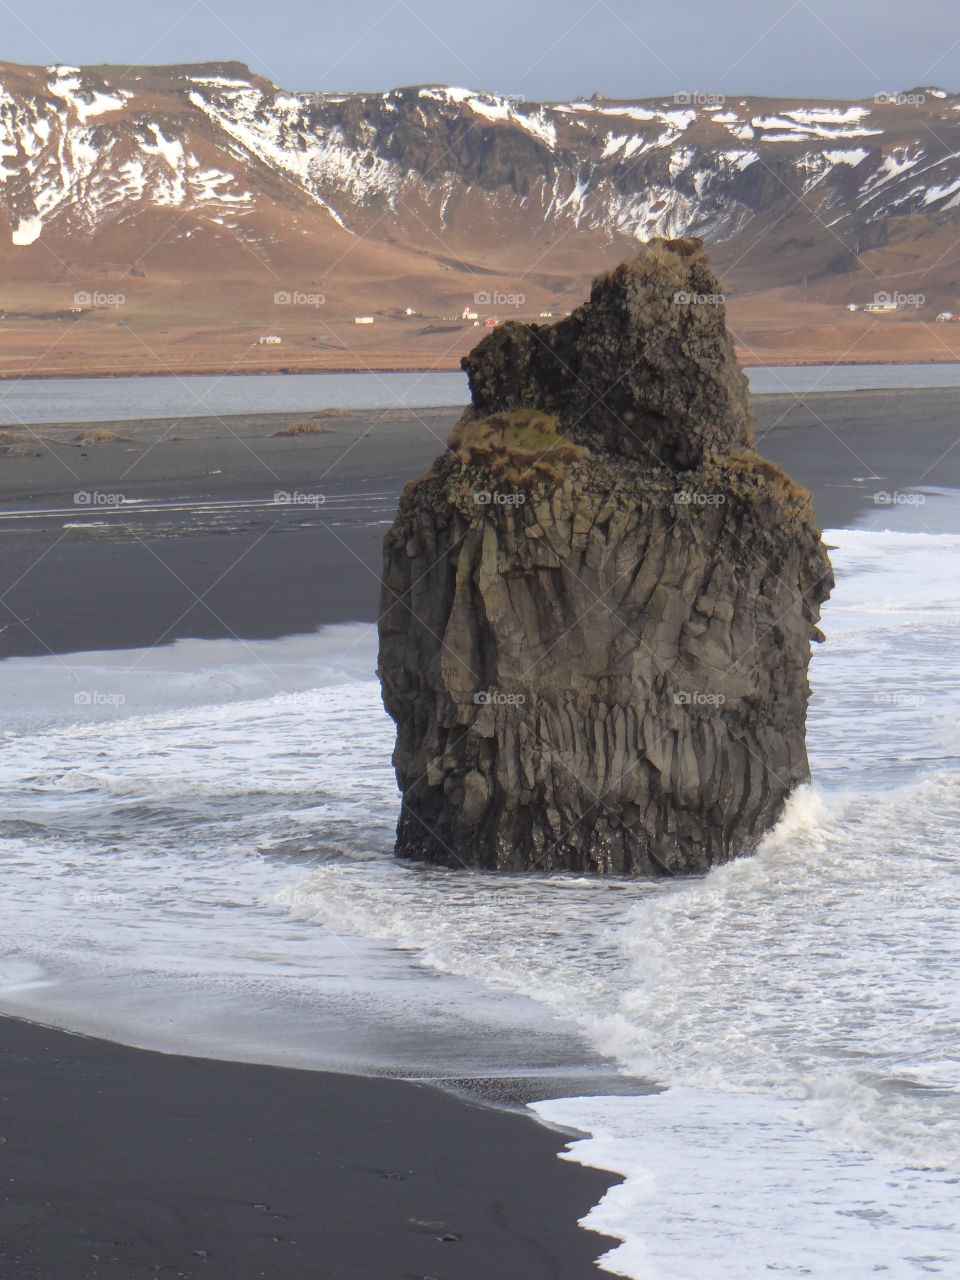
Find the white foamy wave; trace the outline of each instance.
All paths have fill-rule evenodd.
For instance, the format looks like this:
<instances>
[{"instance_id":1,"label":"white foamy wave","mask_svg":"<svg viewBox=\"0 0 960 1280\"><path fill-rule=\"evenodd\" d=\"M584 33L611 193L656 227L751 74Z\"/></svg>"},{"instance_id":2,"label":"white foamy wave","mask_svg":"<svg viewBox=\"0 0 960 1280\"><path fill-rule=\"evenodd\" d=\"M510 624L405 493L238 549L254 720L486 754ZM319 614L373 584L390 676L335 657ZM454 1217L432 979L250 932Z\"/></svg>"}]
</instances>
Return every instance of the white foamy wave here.
<instances>
[{"instance_id":1,"label":"white foamy wave","mask_svg":"<svg viewBox=\"0 0 960 1280\"><path fill-rule=\"evenodd\" d=\"M603 967L616 962L617 934L631 905L659 888L646 882L609 882L565 876L524 879L394 864L333 865L316 868L277 897L297 919L360 936L374 938L408 950L437 971L467 977L482 977L488 985L533 997L564 1015L584 1022L584 1010L613 1007L616 994Z\"/></svg>"},{"instance_id":2,"label":"white foamy wave","mask_svg":"<svg viewBox=\"0 0 960 1280\"><path fill-rule=\"evenodd\" d=\"M639 1280L688 1280L693 1276L709 1276L711 1280L742 1280L767 1274L818 1280L860 1280L877 1273L895 1280L958 1274L960 1253L955 1225L956 1177L902 1168L869 1154L851 1152L839 1157L807 1138L799 1122L798 1103L745 1093L719 1093L674 1086L662 1094L640 1097L565 1098L534 1104L535 1113L551 1124L589 1130L591 1137L570 1143L569 1159L625 1176L582 1221L585 1227L624 1241L599 1262L605 1271Z\"/></svg>"},{"instance_id":3,"label":"white foamy wave","mask_svg":"<svg viewBox=\"0 0 960 1280\"><path fill-rule=\"evenodd\" d=\"M909 784L933 768L960 765L960 693L953 658L960 632L960 582L955 571L960 545L960 537L950 535L830 530L824 537L836 545L832 553L838 587L823 609L823 627L829 640L814 651L810 675L813 696L808 713L808 746L813 774L821 786L832 790L881 791Z\"/></svg>"},{"instance_id":4,"label":"white foamy wave","mask_svg":"<svg viewBox=\"0 0 960 1280\"><path fill-rule=\"evenodd\" d=\"M823 609L832 642L847 630L900 627L912 620L960 625L960 587L955 570L960 552L960 534L857 530L825 530L823 538L831 548L831 558L840 587Z\"/></svg>"},{"instance_id":5,"label":"white foamy wave","mask_svg":"<svg viewBox=\"0 0 960 1280\"><path fill-rule=\"evenodd\" d=\"M665 1082L715 1089L764 1090L803 1100L803 1120L830 1140L853 1148L884 1149L915 1163L944 1166L960 1162L960 1094L941 1088L943 1066L953 1057L960 1002L954 975L960 965L960 936L954 924L960 909L960 862L949 848L957 813L958 774L946 773L887 797L836 797L830 805L805 791L792 798L785 821L754 856L715 870L703 881L636 906L624 931L623 952L629 971L617 1014L595 1033L631 1070Z\"/></svg>"}]
</instances>

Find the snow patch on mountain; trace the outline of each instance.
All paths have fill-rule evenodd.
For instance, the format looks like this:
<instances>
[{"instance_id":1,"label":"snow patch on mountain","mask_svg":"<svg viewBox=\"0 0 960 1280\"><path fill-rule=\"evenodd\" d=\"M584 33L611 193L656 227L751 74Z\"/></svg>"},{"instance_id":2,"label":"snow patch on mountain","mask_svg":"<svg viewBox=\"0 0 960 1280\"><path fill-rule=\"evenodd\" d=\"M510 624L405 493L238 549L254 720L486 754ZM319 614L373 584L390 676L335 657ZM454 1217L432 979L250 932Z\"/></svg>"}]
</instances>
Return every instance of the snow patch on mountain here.
<instances>
[{"instance_id":1,"label":"snow patch on mountain","mask_svg":"<svg viewBox=\"0 0 960 1280\"><path fill-rule=\"evenodd\" d=\"M825 150L820 153L831 166L841 164L856 167L870 154L868 150L861 148L854 148L843 150Z\"/></svg>"},{"instance_id":2,"label":"snow patch on mountain","mask_svg":"<svg viewBox=\"0 0 960 1280\"><path fill-rule=\"evenodd\" d=\"M556 126L547 119L545 113L542 109L536 114L528 114L519 109L510 99L494 97L490 95L470 94L460 100L459 105L465 104L476 114L494 123L509 123L519 126L552 150L556 146L557 133Z\"/></svg>"},{"instance_id":3,"label":"snow patch on mountain","mask_svg":"<svg viewBox=\"0 0 960 1280\"><path fill-rule=\"evenodd\" d=\"M106 92L106 82L89 83L72 67L48 68L47 99L17 97L0 86L0 190L12 187L16 191L11 211L12 243L20 247L35 243L48 223L64 214L75 227L96 228L107 211L145 200L161 207L186 205L210 212L240 210L254 200L251 192L241 190L234 174L202 162L155 119L132 119L122 130L111 130L98 119L124 107L129 113L133 96L126 91Z\"/></svg>"},{"instance_id":4,"label":"snow patch on mountain","mask_svg":"<svg viewBox=\"0 0 960 1280\"><path fill-rule=\"evenodd\" d=\"M191 102L250 155L289 177L345 230L350 230L345 219L321 193L326 185L334 186L352 202L362 205L375 196L384 196L393 208L404 175L397 165L377 155L373 148L359 152L348 144L338 128L324 133L309 122L307 111L311 101L279 94L267 101L261 90L255 88L227 89L212 100L195 90L188 93Z\"/></svg>"},{"instance_id":5,"label":"snow patch on mountain","mask_svg":"<svg viewBox=\"0 0 960 1280\"><path fill-rule=\"evenodd\" d=\"M12 233L12 244L19 246L28 246L32 244L38 239L42 229L42 220L36 216L20 218Z\"/></svg>"},{"instance_id":6,"label":"snow patch on mountain","mask_svg":"<svg viewBox=\"0 0 960 1280\"><path fill-rule=\"evenodd\" d=\"M852 108L839 115L824 111L803 110L787 111L780 115L754 116L749 123L754 130L762 129L764 142L790 142L812 138L835 139L875 136L883 133L882 129L876 128L856 127L866 111L862 108Z\"/></svg>"},{"instance_id":7,"label":"snow patch on mountain","mask_svg":"<svg viewBox=\"0 0 960 1280\"><path fill-rule=\"evenodd\" d=\"M122 109L133 95L128 92L103 92L96 88L84 89L80 69L61 66L53 69L52 78L46 83L50 94L66 103L82 125L89 119Z\"/></svg>"},{"instance_id":8,"label":"snow patch on mountain","mask_svg":"<svg viewBox=\"0 0 960 1280\"><path fill-rule=\"evenodd\" d=\"M960 192L960 178L953 182L928 188L924 197L923 205L931 205L945 199L950 196ZM942 207L946 210L960 205L960 194L957 195Z\"/></svg>"}]
</instances>

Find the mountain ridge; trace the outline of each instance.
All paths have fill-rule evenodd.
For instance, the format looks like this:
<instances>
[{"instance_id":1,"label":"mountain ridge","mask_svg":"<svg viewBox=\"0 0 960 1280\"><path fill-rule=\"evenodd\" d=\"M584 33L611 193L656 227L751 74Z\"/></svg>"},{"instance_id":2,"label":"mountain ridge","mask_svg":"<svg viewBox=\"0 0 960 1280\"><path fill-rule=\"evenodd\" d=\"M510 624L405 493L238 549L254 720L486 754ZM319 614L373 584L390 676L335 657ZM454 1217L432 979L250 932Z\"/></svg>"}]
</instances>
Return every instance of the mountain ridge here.
<instances>
[{"instance_id":1,"label":"mountain ridge","mask_svg":"<svg viewBox=\"0 0 960 1280\"><path fill-rule=\"evenodd\" d=\"M298 365L388 363L455 364L473 336L450 329L484 292L524 301L489 304L480 321L505 312L567 309L596 272L651 236L699 235L706 241L729 294L737 342L745 357L799 359L813 340L829 350L889 344L891 357L921 343L928 358L953 358L954 332L927 333L929 320L960 297L960 256L951 250L960 213L960 96L929 86L859 101L689 94L626 100L599 97L542 103L450 86L418 85L378 92L290 93L235 60L148 68L0 66L0 309L34 314L36 325L70 304L69 283L82 297L100 280L125 297L120 346L132 328L164 360L173 341L202 346L212 367L247 348L203 337L209 328L249 313L242 340L249 348L262 328L286 324L290 343L282 354ZM887 324L905 331L868 341L841 308L886 292L925 301ZM324 299L319 326L296 310L278 313L273 294L298 292ZM341 328L369 311L377 318L376 334L345 337ZM78 363L104 345L76 333L65 346ZM400 322L407 306L444 332ZM15 370L31 347L25 331L16 356L0 373ZM775 314L783 305L797 309L800 327Z\"/></svg>"}]
</instances>

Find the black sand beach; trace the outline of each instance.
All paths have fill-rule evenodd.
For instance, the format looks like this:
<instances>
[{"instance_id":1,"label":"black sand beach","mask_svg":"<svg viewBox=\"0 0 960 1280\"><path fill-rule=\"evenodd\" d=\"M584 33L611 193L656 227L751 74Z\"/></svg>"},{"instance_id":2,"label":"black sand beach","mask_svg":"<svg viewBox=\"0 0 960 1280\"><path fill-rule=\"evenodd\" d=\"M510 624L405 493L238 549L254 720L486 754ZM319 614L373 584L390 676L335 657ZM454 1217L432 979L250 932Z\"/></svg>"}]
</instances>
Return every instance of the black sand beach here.
<instances>
[{"instance_id":1,"label":"black sand beach","mask_svg":"<svg viewBox=\"0 0 960 1280\"><path fill-rule=\"evenodd\" d=\"M231 1279L514 1280L589 1276L606 1243L575 1225L615 1179L556 1159L565 1139L520 1115L478 1105L428 1086L159 1055L0 1018L0 1167L3 1173L1 1268L2 1280L85 1280L158 1276ZM118 439L80 445L84 424L0 432L0 657L152 645L188 636L262 638L309 631L328 622L376 620L381 541L403 484L426 469L445 441L457 412L433 410L376 415L356 413L321 420L322 433L276 436L303 416L109 424ZM955 390L757 397L759 449L812 489L823 526L848 525L873 511L873 492L931 485L960 488L960 431Z\"/></svg>"},{"instance_id":2,"label":"black sand beach","mask_svg":"<svg viewBox=\"0 0 960 1280\"><path fill-rule=\"evenodd\" d=\"M375 621L378 612L381 543L404 482L423 473L443 447L459 411L438 409L381 413L353 412L314 421L320 434L276 435L303 420L303 414L109 424L115 439L84 445L77 442L95 423L0 430L0 629L0 656L147 646L186 637L270 638L346 621ZM821 527L841 527L873 512L873 493L925 486L960 487L960 399L956 390L857 392L756 397L758 448L812 491Z\"/></svg>"},{"instance_id":3,"label":"black sand beach","mask_svg":"<svg viewBox=\"0 0 960 1280\"><path fill-rule=\"evenodd\" d=\"M155 1276L194 1280L427 1280L577 1280L595 1273L592 1263L605 1241L575 1225L615 1179L556 1159L565 1139L524 1116L486 1108L416 1084L194 1059L144 1052L3 1018L0 1022L0 1167L3 1177L0 1241L0 1272L5 1280L130 1280Z\"/></svg>"}]
</instances>

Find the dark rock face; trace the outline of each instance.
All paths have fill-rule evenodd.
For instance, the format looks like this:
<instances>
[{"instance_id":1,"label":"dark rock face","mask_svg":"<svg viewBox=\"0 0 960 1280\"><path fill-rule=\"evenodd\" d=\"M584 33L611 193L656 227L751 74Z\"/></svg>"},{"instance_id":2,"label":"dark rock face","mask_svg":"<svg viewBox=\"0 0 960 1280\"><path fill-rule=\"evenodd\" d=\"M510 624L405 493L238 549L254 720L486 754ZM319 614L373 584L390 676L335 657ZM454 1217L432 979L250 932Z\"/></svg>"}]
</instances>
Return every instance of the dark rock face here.
<instances>
[{"instance_id":1,"label":"dark rock face","mask_svg":"<svg viewBox=\"0 0 960 1280\"><path fill-rule=\"evenodd\" d=\"M398 726L394 762L402 795L397 853L444 864L495 869L644 874L695 873L751 849L780 815L788 792L809 777L804 739L810 644L834 577L805 492L755 452L746 383L726 330L720 289L698 241L652 241L639 257L594 282L589 303L551 327L508 325L488 336L465 360L474 402L429 474L408 486L385 544L379 668L385 706Z\"/></svg>"},{"instance_id":2,"label":"dark rock face","mask_svg":"<svg viewBox=\"0 0 960 1280\"><path fill-rule=\"evenodd\" d=\"M737 364L726 327L720 287L698 240L652 241L639 258L594 281L589 302L564 320L550 327L507 324L481 343L465 360L476 416L523 407L538 407L558 413L564 433L598 451L625 453L652 467L687 468L700 463L706 450L753 446L747 379Z\"/></svg>"}]
</instances>

